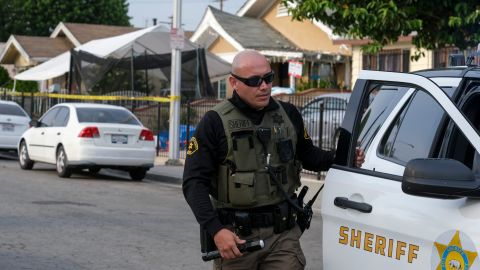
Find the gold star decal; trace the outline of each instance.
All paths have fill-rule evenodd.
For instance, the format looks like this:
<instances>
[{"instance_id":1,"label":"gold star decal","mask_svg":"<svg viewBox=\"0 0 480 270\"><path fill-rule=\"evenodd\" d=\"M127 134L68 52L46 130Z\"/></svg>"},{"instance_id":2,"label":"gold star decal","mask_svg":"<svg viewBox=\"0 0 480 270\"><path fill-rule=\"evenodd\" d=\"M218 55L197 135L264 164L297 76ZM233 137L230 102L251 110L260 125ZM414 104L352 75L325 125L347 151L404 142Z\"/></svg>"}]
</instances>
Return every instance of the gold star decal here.
<instances>
[{"instance_id":1,"label":"gold star decal","mask_svg":"<svg viewBox=\"0 0 480 270\"><path fill-rule=\"evenodd\" d=\"M440 261L436 269L437 270L442 270L459 269L466 270L470 269L474 261L478 254L477 252L468 251L463 249L460 239L460 232L457 230L455 234L451 240L448 245L446 245L436 242L433 243L437 249L440 259Z\"/></svg>"},{"instance_id":2,"label":"gold star decal","mask_svg":"<svg viewBox=\"0 0 480 270\"><path fill-rule=\"evenodd\" d=\"M191 155L197 151L198 149L198 145L197 141L195 137L192 137L190 141L188 146L187 155Z\"/></svg>"}]
</instances>

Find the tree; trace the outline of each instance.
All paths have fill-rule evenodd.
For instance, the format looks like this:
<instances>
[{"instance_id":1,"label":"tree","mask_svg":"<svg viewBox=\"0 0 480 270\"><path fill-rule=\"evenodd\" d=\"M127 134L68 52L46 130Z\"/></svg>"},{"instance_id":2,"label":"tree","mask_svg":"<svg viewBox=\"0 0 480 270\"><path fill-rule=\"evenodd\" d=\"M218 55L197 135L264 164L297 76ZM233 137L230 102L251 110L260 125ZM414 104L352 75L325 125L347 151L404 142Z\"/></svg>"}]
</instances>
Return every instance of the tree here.
<instances>
[{"instance_id":1,"label":"tree","mask_svg":"<svg viewBox=\"0 0 480 270\"><path fill-rule=\"evenodd\" d=\"M0 0L0 31L0 41L6 41L11 34L38 36L48 36L58 24L60 22L99 24L129 26L128 5L127 0L71 0L67 1L63 0Z\"/></svg>"},{"instance_id":2,"label":"tree","mask_svg":"<svg viewBox=\"0 0 480 270\"><path fill-rule=\"evenodd\" d=\"M3 87L5 87L11 80L8 72L4 67L0 66L0 88Z\"/></svg>"},{"instance_id":3,"label":"tree","mask_svg":"<svg viewBox=\"0 0 480 270\"><path fill-rule=\"evenodd\" d=\"M480 31L478 31L480 22L480 5L478 0L368 0L282 0L284 4L288 6L293 18L297 20L311 19L320 21L333 28L333 33L351 38L362 39L367 38L372 41L362 49L370 53L378 52L383 46L397 41L399 37L413 34L413 44L418 48L414 58L419 58L421 48L431 50L448 46L455 46L461 49L476 46L480 39Z\"/></svg>"},{"instance_id":4,"label":"tree","mask_svg":"<svg viewBox=\"0 0 480 270\"><path fill-rule=\"evenodd\" d=\"M17 81L16 84L16 91L21 92L37 92L38 90L38 82L32 81ZM0 88L14 89L13 88L14 82L10 77L7 70L4 67L0 66Z\"/></svg>"}]
</instances>

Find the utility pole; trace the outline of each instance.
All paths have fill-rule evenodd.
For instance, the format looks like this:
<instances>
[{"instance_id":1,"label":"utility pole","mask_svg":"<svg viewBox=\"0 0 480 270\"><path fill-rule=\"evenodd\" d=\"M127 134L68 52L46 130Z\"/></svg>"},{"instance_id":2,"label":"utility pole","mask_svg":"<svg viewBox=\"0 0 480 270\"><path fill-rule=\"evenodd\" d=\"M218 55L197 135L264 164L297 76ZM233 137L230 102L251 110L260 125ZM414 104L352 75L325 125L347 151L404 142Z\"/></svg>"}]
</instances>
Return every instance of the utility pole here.
<instances>
[{"instance_id":1,"label":"utility pole","mask_svg":"<svg viewBox=\"0 0 480 270\"><path fill-rule=\"evenodd\" d=\"M227 0L214 0L214 2L219 2L220 4L220 10L223 11L223 2Z\"/></svg>"},{"instance_id":2,"label":"utility pole","mask_svg":"<svg viewBox=\"0 0 480 270\"><path fill-rule=\"evenodd\" d=\"M166 162L166 165L182 165L179 159L179 138L180 116L180 100L181 92L180 94L181 82L181 50L179 46L172 46L171 61L171 73L170 94L171 98L170 105L169 130L169 158ZM171 32L171 39L173 32L175 37L177 37L177 33L182 32L181 25L181 0L173 0L174 5L173 12L173 22Z\"/></svg>"}]
</instances>

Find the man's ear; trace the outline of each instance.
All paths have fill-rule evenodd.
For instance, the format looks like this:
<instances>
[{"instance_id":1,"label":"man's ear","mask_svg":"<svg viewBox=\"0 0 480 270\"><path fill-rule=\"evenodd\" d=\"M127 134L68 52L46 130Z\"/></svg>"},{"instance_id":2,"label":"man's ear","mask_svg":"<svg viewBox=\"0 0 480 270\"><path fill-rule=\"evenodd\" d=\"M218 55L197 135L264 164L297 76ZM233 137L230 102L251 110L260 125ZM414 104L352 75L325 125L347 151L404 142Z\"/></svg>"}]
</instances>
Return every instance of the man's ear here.
<instances>
[{"instance_id":1,"label":"man's ear","mask_svg":"<svg viewBox=\"0 0 480 270\"><path fill-rule=\"evenodd\" d=\"M233 76L229 76L229 82L232 88L235 89L236 89L236 85L237 81Z\"/></svg>"}]
</instances>

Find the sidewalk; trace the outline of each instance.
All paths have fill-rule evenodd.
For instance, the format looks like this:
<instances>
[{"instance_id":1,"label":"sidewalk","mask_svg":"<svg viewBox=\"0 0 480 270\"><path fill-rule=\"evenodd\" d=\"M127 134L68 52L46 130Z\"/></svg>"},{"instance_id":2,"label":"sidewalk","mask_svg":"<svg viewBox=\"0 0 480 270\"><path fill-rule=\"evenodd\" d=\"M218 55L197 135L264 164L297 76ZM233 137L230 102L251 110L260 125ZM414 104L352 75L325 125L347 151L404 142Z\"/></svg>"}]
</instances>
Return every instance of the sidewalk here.
<instances>
[{"instance_id":1,"label":"sidewalk","mask_svg":"<svg viewBox=\"0 0 480 270\"><path fill-rule=\"evenodd\" d=\"M169 159L165 157L156 157L155 162L155 166L147 172L146 179L150 180L163 182L173 184L181 185L183 176L183 166L168 166L164 163ZM302 176L302 184L308 186L309 190L305 198L305 202L306 201L310 200L324 182L316 179L315 176ZM322 195L322 191L316 200L315 204L313 205L313 209L316 214L318 214L320 210L320 204ZM184 164L184 160L180 160L181 163Z\"/></svg>"}]
</instances>

